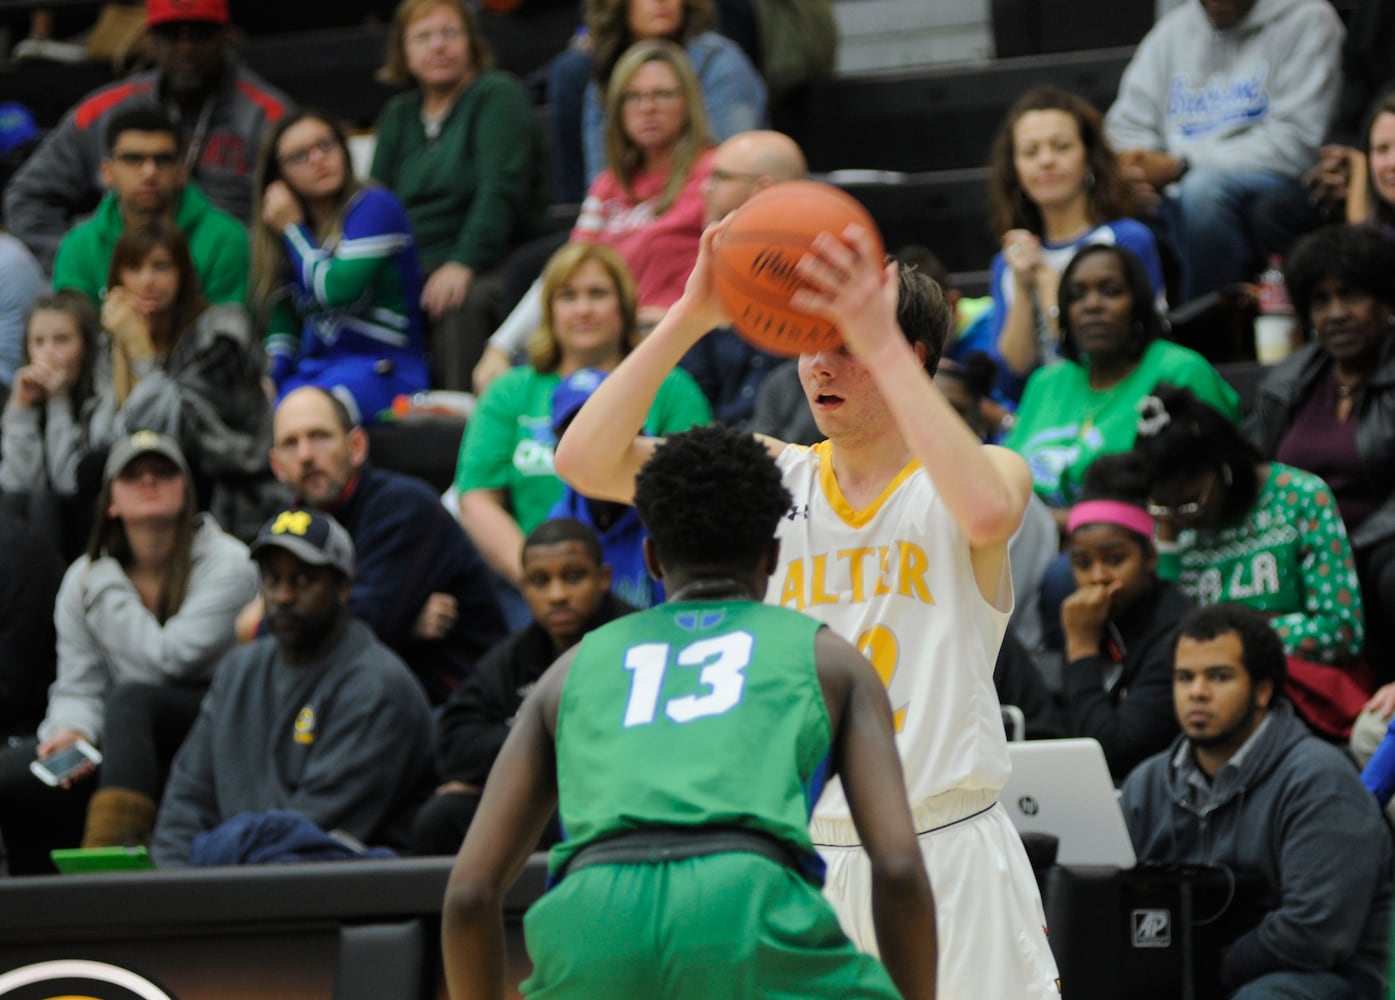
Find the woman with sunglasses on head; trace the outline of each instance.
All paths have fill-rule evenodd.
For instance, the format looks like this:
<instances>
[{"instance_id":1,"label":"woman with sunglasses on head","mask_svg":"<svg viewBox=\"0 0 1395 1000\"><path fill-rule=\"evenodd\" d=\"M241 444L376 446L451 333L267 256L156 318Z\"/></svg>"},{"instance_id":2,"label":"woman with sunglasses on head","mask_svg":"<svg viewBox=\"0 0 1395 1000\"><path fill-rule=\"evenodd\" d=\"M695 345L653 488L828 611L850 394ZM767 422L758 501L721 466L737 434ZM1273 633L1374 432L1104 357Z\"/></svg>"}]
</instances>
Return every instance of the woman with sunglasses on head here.
<instances>
[{"instance_id":1,"label":"woman with sunglasses on head","mask_svg":"<svg viewBox=\"0 0 1395 1000\"><path fill-rule=\"evenodd\" d=\"M1067 549L1076 588L1060 606L1065 649L1063 691L1070 735L1099 740L1114 779L1120 782L1142 760L1165 749L1179 731L1172 693L1171 633L1177 622L1195 604L1178 586L1157 576L1158 556L1153 542L1154 520L1146 509L1149 481L1147 466L1136 453L1122 453L1098 457L1086 472L1082 500L1070 510Z\"/></svg>"},{"instance_id":2,"label":"woman with sunglasses on head","mask_svg":"<svg viewBox=\"0 0 1395 1000\"><path fill-rule=\"evenodd\" d=\"M331 392L347 406L356 422L369 424L389 412L395 396L427 390L429 382L420 309L422 285L416 247L407 213L399 199L386 189L355 179L343 130L325 115L304 110L280 120L263 142L257 175L258 196L253 241L250 299L264 319L270 372L278 400L293 389L310 384Z\"/></svg>"},{"instance_id":3,"label":"woman with sunglasses on head","mask_svg":"<svg viewBox=\"0 0 1395 1000\"><path fill-rule=\"evenodd\" d=\"M1184 388L1161 386L1141 404L1136 448L1151 465L1150 511L1158 521L1159 575L1175 580L1201 606L1234 601L1268 613L1289 657L1290 686L1324 686L1353 706L1326 718L1306 705L1299 691L1293 698L1308 722L1334 738L1344 738L1360 705L1354 688L1369 688L1368 672L1360 662L1365 632L1362 597L1351 546L1333 493L1320 477L1283 463L1266 460L1229 420Z\"/></svg>"}]
</instances>

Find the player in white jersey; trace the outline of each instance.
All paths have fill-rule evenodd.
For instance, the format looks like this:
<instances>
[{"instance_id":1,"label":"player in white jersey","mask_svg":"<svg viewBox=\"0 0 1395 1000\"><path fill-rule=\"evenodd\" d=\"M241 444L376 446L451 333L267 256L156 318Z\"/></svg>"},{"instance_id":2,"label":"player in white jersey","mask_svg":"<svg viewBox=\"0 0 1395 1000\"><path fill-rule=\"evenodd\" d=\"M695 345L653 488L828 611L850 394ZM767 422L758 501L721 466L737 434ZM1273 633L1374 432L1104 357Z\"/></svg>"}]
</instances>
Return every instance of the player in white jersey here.
<instances>
[{"instance_id":1,"label":"player in white jersey","mask_svg":"<svg viewBox=\"0 0 1395 1000\"><path fill-rule=\"evenodd\" d=\"M803 610L858 644L880 670L898 716L898 738L914 817L936 896L940 942L940 997L955 1000L1055 997L1060 991L1036 885L1020 839L996 798L1010 768L991 672L1013 600L1006 549L1031 493L1030 475L1019 455L980 445L930 379L948 328L949 310L937 286L924 276L880 265L867 234L851 226L839 239L824 233L797 269L814 290L796 293L792 303L836 322L846 347L800 357L799 372L816 421L829 440L811 449L769 442L796 502L780 530L781 560L766 600ZM584 495L629 501L636 472L654 448L653 440L636 437L664 375L706 331L724 322L711 287L708 265L713 234L709 231L684 294L655 329L590 398L556 451L556 470ZM830 865L826 890L851 938L871 949L870 871L851 825L841 788L831 785L819 802L811 832Z\"/></svg>"}]
</instances>

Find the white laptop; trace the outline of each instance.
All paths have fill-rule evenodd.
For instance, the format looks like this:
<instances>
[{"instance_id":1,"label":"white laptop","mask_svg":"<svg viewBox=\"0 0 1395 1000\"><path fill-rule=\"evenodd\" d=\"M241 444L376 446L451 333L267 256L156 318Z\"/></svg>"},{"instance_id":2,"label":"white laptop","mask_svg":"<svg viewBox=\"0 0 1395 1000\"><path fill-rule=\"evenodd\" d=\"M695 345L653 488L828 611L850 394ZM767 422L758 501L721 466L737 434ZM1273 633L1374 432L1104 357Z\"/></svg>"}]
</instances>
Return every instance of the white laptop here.
<instances>
[{"instance_id":1,"label":"white laptop","mask_svg":"<svg viewBox=\"0 0 1395 1000\"><path fill-rule=\"evenodd\" d=\"M1130 868L1136 864L1136 857L1100 743L1092 738L1022 741L1007 744L1013 771L999 798L1018 831L1052 834L1059 839L1057 863L1068 865L1104 865Z\"/></svg>"}]
</instances>

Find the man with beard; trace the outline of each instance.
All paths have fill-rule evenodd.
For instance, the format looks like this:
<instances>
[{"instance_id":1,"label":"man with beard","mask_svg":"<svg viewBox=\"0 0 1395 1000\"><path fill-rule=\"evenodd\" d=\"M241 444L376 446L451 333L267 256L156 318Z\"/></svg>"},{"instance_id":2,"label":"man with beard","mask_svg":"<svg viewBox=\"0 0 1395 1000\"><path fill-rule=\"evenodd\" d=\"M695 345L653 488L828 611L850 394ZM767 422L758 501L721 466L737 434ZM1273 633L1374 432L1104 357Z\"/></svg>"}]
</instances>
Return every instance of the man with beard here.
<instances>
[{"instance_id":1,"label":"man with beard","mask_svg":"<svg viewBox=\"0 0 1395 1000\"><path fill-rule=\"evenodd\" d=\"M303 387L288 393L275 410L270 465L275 476L291 488L296 504L329 512L349 533L358 555L358 570L351 586L350 612L365 622L416 674L433 705L440 705L472 671L477 658L507 635L507 627L484 562L466 534L426 484L412 477L374 467L369 461L367 433L354 423L342 401L318 387ZM255 631L256 605L238 620L243 638Z\"/></svg>"},{"instance_id":2,"label":"man with beard","mask_svg":"<svg viewBox=\"0 0 1395 1000\"><path fill-rule=\"evenodd\" d=\"M1287 663L1279 637L1262 613L1239 605L1219 604L1191 611L1178 625L1173 650L1174 702L1182 733L1171 749L1140 764L1123 785L1122 805L1139 861L1218 866L1258 881L1264 916L1221 948L1220 982L1231 999L1376 997L1383 983L1391 896L1391 844L1375 801L1339 749L1311 735L1282 694Z\"/></svg>"},{"instance_id":3,"label":"man with beard","mask_svg":"<svg viewBox=\"0 0 1395 1000\"><path fill-rule=\"evenodd\" d=\"M265 525L250 550L259 567L269 635L234 650L221 662L194 726L174 760L157 820L151 853L160 867L188 864L194 839L242 813L292 812L328 831L342 831L366 844L397 849L407 846L411 817L431 786L431 710L421 689L403 663L348 611L355 550L346 530L327 515L307 510L283 510Z\"/></svg>"},{"instance_id":4,"label":"man with beard","mask_svg":"<svg viewBox=\"0 0 1395 1000\"><path fill-rule=\"evenodd\" d=\"M285 114L291 102L230 55L228 0L148 0L145 6L155 69L93 91L72 108L4 188L5 227L26 244L46 268L51 268L58 244L76 219L95 208L103 192L102 175L108 124L116 113L138 102L160 105L179 127L182 167L214 206L247 223L252 217L252 177L263 132Z\"/></svg>"}]
</instances>

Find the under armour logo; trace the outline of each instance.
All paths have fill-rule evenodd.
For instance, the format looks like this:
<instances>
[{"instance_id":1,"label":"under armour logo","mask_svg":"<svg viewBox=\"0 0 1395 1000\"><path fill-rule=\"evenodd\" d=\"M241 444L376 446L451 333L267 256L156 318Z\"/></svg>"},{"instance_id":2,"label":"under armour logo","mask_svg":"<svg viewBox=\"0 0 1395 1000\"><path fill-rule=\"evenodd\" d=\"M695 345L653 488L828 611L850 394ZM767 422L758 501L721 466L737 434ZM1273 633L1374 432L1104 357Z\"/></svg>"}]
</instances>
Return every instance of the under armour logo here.
<instances>
[{"instance_id":1,"label":"under armour logo","mask_svg":"<svg viewBox=\"0 0 1395 1000\"><path fill-rule=\"evenodd\" d=\"M1168 909L1139 909L1131 912L1133 948L1166 948L1171 946L1171 915Z\"/></svg>"},{"instance_id":2,"label":"under armour logo","mask_svg":"<svg viewBox=\"0 0 1395 1000\"><path fill-rule=\"evenodd\" d=\"M793 506L785 516L787 520L792 522L799 519L808 519L810 515L810 509L808 504L801 506Z\"/></svg>"}]
</instances>

